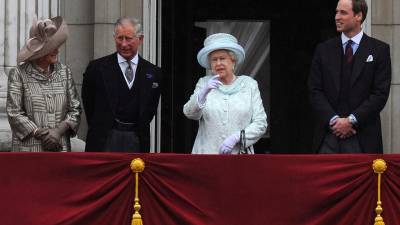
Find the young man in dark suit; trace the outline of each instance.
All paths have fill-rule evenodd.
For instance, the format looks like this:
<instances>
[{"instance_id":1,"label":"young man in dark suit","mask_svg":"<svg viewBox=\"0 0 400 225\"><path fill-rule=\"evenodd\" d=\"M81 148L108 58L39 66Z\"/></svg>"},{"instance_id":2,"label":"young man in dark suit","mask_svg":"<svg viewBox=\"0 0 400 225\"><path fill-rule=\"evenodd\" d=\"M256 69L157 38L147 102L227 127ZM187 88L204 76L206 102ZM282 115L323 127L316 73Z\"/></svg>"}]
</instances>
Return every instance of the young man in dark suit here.
<instances>
[{"instance_id":1,"label":"young man in dark suit","mask_svg":"<svg viewBox=\"0 0 400 225\"><path fill-rule=\"evenodd\" d=\"M149 152L150 146L150 123L156 112L160 95L161 82L162 76L160 68L143 59L138 54L138 48L143 42L143 36L140 23L136 19L128 18L119 18L115 25L114 36L117 52L107 56L91 61L87 67L84 75L82 89L82 98L88 124L88 130L85 151L92 152L92 151L99 152L105 151L118 152Z\"/></svg>"},{"instance_id":2,"label":"young man in dark suit","mask_svg":"<svg viewBox=\"0 0 400 225\"><path fill-rule=\"evenodd\" d=\"M319 44L316 48L311 68L311 73L309 78L310 100L317 119L313 147L318 153L383 153L380 115L380 111L384 108L390 91L391 75L391 67L390 50L388 44L368 36L362 31L361 25L366 16L368 7L365 0L339 0L337 5L335 18L337 31L342 35Z\"/></svg>"}]
</instances>

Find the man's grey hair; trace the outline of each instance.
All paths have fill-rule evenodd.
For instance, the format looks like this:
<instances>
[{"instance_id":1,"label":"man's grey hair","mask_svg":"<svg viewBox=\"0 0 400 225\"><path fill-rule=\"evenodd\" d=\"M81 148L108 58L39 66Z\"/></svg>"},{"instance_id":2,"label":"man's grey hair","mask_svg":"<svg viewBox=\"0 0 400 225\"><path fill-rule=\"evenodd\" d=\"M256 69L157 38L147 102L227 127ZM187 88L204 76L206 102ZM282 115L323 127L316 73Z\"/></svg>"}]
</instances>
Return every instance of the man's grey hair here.
<instances>
[{"instance_id":1,"label":"man's grey hair","mask_svg":"<svg viewBox=\"0 0 400 225\"><path fill-rule=\"evenodd\" d=\"M137 36L142 36L143 34L142 26L139 19L134 18L130 17L121 17L115 22L114 27L114 35L115 35L117 27L122 26L123 26L126 24L132 25L135 29L135 32Z\"/></svg>"}]
</instances>

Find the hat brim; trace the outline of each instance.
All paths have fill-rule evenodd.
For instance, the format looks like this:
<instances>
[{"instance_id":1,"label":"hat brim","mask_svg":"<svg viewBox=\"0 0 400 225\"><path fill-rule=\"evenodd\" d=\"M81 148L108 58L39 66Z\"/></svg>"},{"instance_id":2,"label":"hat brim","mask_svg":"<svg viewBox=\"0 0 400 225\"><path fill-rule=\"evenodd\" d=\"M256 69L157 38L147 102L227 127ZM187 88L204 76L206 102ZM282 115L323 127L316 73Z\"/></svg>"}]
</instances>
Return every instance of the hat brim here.
<instances>
[{"instance_id":1,"label":"hat brim","mask_svg":"<svg viewBox=\"0 0 400 225\"><path fill-rule=\"evenodd\" d=\"M245 52L243 48L239 44L233 43L215 43L208 45L200 50L197 55L197 59L200 65L206 69L210 69L210 65L208 59L208 55L212 52L218 50L228 50L233 52L236 56L237 64L239 64L243 62L245 57Z\"/></svg>"},{"instance_id":2,"label":"hat brim","mask_svg":"<svg viewBox=\"0 0 400 225\"><path fill-rule=\"evenodd\" d=\"M36 52L28 47L26 42L25 44L18 54L17 59L17 61L18 65L24 62L29 61L36 59L37 59L46 55L58 48L67 40L68 36L68 29L64 19L63 18L58 16L58 17L51 18L56 25L57 27L57 31L49 38L47 40L44 44L43 48Z\"/></svg>"}]
</instances>

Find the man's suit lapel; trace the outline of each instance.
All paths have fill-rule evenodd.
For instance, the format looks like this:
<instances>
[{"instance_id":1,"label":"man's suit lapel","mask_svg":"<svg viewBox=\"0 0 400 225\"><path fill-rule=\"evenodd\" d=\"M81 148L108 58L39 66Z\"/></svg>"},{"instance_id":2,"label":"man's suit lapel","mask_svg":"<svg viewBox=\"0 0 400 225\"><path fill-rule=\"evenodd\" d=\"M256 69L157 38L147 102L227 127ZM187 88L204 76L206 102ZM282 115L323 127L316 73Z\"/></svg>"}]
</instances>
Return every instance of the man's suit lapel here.
<instances>
[{"instance_id":1,"label":"man's suit lapel","mask_svg":"<svg viewBox=\"0 0 400 225\"><path fill-rule=\"evenodd\" d=\"M138 58L138 64L136 68L135 78L135 82L138 82L139 85L142 85L143 79L143 61L141 57L139 56L138 55L139 60Z\"/></svg>"},{"instance_id":2,"label":"man's suit lapel","mask_svg":"<svg viewBox=\"0 0 400 225\"><path fill-rule=\"evenodd\" d=\"M355 54L354 55L354 61L351 79L351 84L352 86L361 73L362 70L364 65L365 65L365 60L366 60L369 53L369 37L364 33L359 46Z\"/></svg>"},{"instance_id":3,"label":"man's suit lapel","mask_svg":"<svg viewBox=\"0 0 400 225\"><path fill-rule=\"evenodd\" d=\"M143 58L139 56L139 58L136 72L136 76L135 80L137 77L138 86L140 86L139 90L140 102L139 115L140 119L142 117L144 112L147 105L148 104L146 94L147 96L147 91L149 90L148 81L147 83L148 78L146 76L146 67L145 69Z\"/></svg>"},{"instance_id":4,"label":"man's suit lapel","mask_svg":"<svg viewBox=\"0 0 400 225\"><path fill-rule=\"evenodd\" d=\"M122 72L119 66L117 58L117 53L110 55L109 58L106 63L101 70L101 73L103 77L104 85L106 87L107 95L110 98L108 99L112 110L114 111L118 102L118 76L122 76Z\"/></svg>"},{"instance_id":5,"label":"man's suit lapel","mask_svg":"<svg viewBox=\"0 0 400 225\"><path fill-rule=\"evenodd\" d=\"M340 89L341 68L341 63L343 55L343 52L341 40L340 38L336 38L338 39L335 41L329 54L331 56L329 62L328 66L329 65L331 66L330 71L332 71L333 76L332 78L338 94Z\"/></svg>"}]
</instances>

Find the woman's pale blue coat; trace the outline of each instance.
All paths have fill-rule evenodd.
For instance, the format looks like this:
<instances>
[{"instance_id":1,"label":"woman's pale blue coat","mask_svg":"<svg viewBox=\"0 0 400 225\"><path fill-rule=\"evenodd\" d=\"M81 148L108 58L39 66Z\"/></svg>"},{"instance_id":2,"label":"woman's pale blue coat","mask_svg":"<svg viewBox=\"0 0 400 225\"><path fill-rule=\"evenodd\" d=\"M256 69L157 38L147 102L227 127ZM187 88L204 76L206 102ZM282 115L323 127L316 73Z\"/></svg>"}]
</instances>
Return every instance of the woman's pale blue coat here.
<instances>
[{"instance_id":1,"label":"woman's pale blue coat","mask_svg":"<svg viewBox=\"0 0 400 225\"><path fill-rule=\"evenodd\" d=\"M192 151L193 154L219 154L219 147L226 138L235 133L239 135L241 130L245 128L246 138L246 146L251 146L251 150L253 151L252 145L258 141L266 131L267 127L267 117L262 102L257 82L253 78L244 75L240 76L230 85L223 85L216 89L211 90L208 95L204 104L200 104L197 99L198 93L207 83L212 76L208 75L199 79L195 89L188 102L184 105L183 110L184 114L190 119L199 120L199 128ZM237 154L240 147L238 143L233 149L232 154Z\"/></svg>"}]
</instances>

